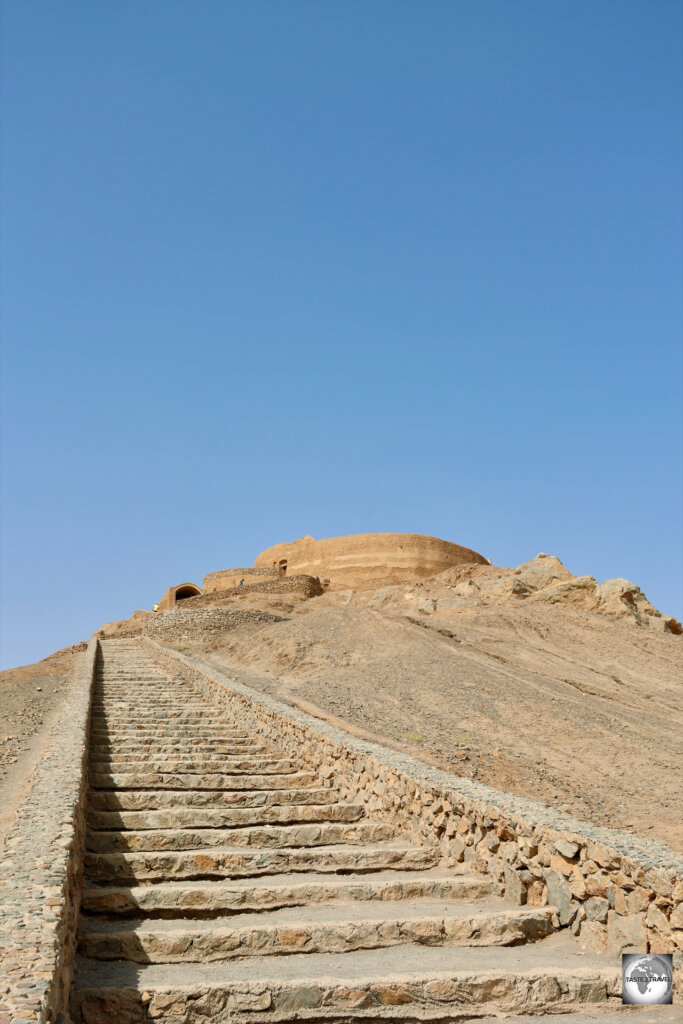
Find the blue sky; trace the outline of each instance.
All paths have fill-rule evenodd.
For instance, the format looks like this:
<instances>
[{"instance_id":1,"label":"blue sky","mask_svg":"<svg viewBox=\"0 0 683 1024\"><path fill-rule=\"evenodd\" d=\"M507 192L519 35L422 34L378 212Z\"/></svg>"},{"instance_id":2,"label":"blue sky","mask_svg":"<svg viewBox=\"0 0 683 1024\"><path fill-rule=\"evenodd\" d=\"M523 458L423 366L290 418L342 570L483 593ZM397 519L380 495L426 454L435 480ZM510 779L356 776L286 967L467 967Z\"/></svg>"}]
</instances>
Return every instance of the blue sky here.
<instances>
[{"instance_id":1,"label":"blue sky","mask_svg":"<svg viewBox=\"0 0 683 1024\"><path fill-rule=\"evenodd\" d=\"M681 169L681 3L649 2L178 2L6 3L2 5L2 535L2 667L35 660L157 600L168 586L225 567L249 565L261 549L284 539L381 530L423 532L471 546L501 565L515 565L542 550L558 555L576 574L630 577L663 611L681 617Z\"/></svg>"}]
</instances>

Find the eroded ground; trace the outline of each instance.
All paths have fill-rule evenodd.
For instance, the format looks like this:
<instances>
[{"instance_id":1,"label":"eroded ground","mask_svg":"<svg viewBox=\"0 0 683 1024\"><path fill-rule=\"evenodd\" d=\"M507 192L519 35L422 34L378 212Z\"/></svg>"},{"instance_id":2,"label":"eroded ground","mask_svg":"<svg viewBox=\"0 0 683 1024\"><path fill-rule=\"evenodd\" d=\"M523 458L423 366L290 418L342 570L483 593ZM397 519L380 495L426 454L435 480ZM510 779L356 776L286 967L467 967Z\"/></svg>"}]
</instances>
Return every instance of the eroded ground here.
<instances>
[{"instance_id":1,"label":"eroded ground","mask_svg":"<svg viewBox=\"0 0 683 1024\"><path fill-rule=\"evenodd\" d=\"M254 630L236 631L201 655L257 690L268 692L440 766L500 788L558 806L591 821L654 838L683 851L681 753L683 646L680 638L576 610L498 602L495 606L449 614L422 616L358 606L339 607L339 597L329 593L294 610L286 621Z\"/></svg>"},{"instance_id":2,"label":"eroded ground","mask_svg":"<svg viewBox=\"0 0 683 1024\"><path fill-rule=\"evenodd\" d=\"M38 663L0 672L0 847L14 816L17 807L30 790L34 768L40 757L50 732L57 719L67 692L70 674L76 656L82 645L60 651Z\"/></svg>"}]
</instances>

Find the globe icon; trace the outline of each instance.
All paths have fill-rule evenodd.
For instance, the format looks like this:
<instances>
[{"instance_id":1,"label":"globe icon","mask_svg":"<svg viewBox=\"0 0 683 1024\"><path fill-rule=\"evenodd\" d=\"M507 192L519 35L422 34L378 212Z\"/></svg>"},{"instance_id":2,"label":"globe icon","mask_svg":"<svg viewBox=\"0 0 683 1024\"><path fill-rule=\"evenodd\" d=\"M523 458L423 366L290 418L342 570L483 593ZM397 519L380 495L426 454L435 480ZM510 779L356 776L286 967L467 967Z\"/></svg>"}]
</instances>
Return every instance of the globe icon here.
<instances>
[{"instance_id":1,"label":"globe icon","mask_svg":"<svg viewBox=\"0 0 683 1024\"><path fill-rule=\"evenodd\" d=\"M673 984L673 973L669 958L651 954L632 958L624 969L623 980L623 993L624 1001L635 1004L657 1004L670 1002Z\"/></svg>"}]
</instances>

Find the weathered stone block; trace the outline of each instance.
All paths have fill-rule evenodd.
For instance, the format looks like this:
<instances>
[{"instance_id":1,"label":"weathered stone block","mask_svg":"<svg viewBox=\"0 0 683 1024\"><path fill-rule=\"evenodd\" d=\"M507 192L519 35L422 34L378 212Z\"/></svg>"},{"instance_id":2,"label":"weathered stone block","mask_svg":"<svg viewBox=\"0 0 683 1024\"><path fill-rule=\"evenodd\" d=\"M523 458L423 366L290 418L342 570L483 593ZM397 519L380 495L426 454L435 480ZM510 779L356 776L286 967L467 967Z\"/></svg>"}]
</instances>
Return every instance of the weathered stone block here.
<instances>
[{"instance_id":1,"label":"weathered stone block","mask_svg":"<svg viewBox=\"0 0 683 1024\"><path fill-rule=\"evenodd\" d=\"M669 919L671 927L678 929L683 929L683 903L679 903L673 910Z\"/></svg>"},{"instance_id":2,"label":"weathered stone block","mask_svg":"<svg viewBox=\"0 0 683 1024\"><path fill-rule=\"evenodd\" d=\"M671 927L668 918L654 903L649 905L645 920L648 928L656 928L661 934L668 935L671 931Z\"/></svg>"},{"instance_id":3,"label":"weathered stone block","mask_svg":"<svg viewBox=\"0 0 683 1024\"><path fill-rule=\"evenodd\" d=\"M623 916L629 913L626 895L622 889L616 886L611 889L612 895L612 900L610 909L614 909L617 913Z\"/></svg>"},{"instance_id":4,"label":"weathered stone block","mask_svg":"<svg viewBox=\"0 0 683 1024\"><path fill-rule=\"evenodd\" d=\"M650 901L650 893L646 890L642 888L637 888L625 896L628 914L637 914L647 909Z\"/></svg>"},{"instance_id":5,"label":"weathered stone block","mask_svg":"<svg viewBox=\"0 0 683 1024\"><path fill-rule=\"evenodd\" d=\"M581 925L579 933L582 947L591 951L602 951L606 948L607 942L607 930L603 925L597 922L585 920Z\"/></svg>"},{"instance_id":6,"label":"weathered stone block","mask_svg":"<svg viewBox=\"0 0 683 1024\"><path fill-rule=\"evenodd\" d=\"M616 852L601 844L588 841L586 844L586 852L587 858L604 867L616 868L619 866L620 860Z\"/></svg>"},{"instance_id":7,"label":"weathered stone block","mask_svg":"<svg viewBox=\"0 0 683 1024\"><path fill-rule=\"evenodd\" d=\"M640 914L627 917L620 916L614 911L609 911L607 926L607 948L610 953L617 954L624 952L642 952L647 950L647 937L644 922L644 915Z\"/></svg>"},{"instance_id":8,"label":"weathered stone block","mask_svg":"<svg viewBox=\"0 0 683 1024\"><path fill-rule=\"evenodd\" d=\"M648 945L650 953L663 953L670 954L674 952L676 948L675 944L671 935L663 935L656 931L649 932L649 940Z\"/></svg>"},{"instance_id":9,"label":"weathered stone block","mask_svg":"<svg viewBox=\"0 0 683 1024\"><path fill-rule=\"evenodd\" d=\"M587 919L593 921L597 921L601 923L606 923L608 915L609 907L608 900L601 897L590 897L583 905Z\"/></svg>"},{"instance_id":10,"label":"weathered stone block","mask_svg":"<svg viewBox=\"0 0 683 1024\"><path fill-rule=\"evenodd\" d=\"M586 884L583 876L577 868L571 874L568 879L570 888L574 896L578 899L584 899L587 894Z\"/></svg>"},{"instance_id":11,"label":"weathered stone block","mask_svg":"<svg viewBox=\"0 0 683 1024\"><path fill-rule=\"evenodd\" d=\"M535 879L527 886L527 904L534 906L544 906L548 903L546 884L542 879Z\"/></svg>"},{"instance_id":12,"label":"weathered stone block","mask_svg":"<svg viewBox=\"0 0 683 1024\"><path fill-rule=\"evenodd\" d=\"M567 876L571 875L575 866L571 861L557 853L550 856L550 868L554 871Z\"/></svg>"},{"instance_id":13,"label":"weathered stone block","mask_svg":"<svg viewBox=\"0 0 683 1024\"><path fill-rule=\"evenodd\" d=\"M545 875L548 903L553 906L557 906L560 923L564 925L568 923L572 915L572 893L568 881L564 876L553 870L548 870Z\"/></svg>"},{"instance_id":14,"label":"weathered stone block","mask_svg":"<svg viewBox=\"0 0 683 1024\"><path fill-rule=\"evenodd\" d=\"M554 846L557 853L568 859L573 859L579 854L579 846L575 843L565 838L561 838L555 842Z\"/></svg>"},{"instance_id":15,"label":"weathered stone block","mask_svg":"<svg viewBox=\"0 0 683 1024\"><path fill-rule=\"evenodd\" d=\"M506 864L504 868L505 890L505 897L507 901L519 905L524 905L526 902L526 886L520 873Z\"/></svg>"}]
</instances>

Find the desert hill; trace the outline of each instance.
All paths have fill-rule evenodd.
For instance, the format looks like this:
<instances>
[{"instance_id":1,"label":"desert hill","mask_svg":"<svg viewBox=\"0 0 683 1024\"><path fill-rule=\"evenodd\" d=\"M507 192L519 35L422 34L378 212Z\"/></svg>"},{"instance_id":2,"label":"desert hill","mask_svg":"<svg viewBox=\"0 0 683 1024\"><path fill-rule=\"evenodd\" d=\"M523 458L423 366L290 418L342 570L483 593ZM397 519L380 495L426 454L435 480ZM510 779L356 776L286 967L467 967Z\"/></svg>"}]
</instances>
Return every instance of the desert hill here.
<instances>
[{"instance_id":1,"label":"desert hill","mask_svg":"<svg viewBox=\"0 0 683 1024\"><path fill-rule=\"evenodd\" d=\"M349 730L418 755L422 759L489 784L569 810L584 819L655 838L683 851L683 828L680 823L683 650L680 623L656 610L637 586L623 579L599 583L591 577L576 577L556 558L543 554L515 568L499 568L484 562L451 565L436 574L404 583L393 577L360 580L356 589L334 587L324 590L316 578L305 575L263 580L254 585L203 592L160 614L138 610L129 619L103 626L98 635L115 638L155 633L161 642L197 654L257 690L272 693ZM63 695L58 683L43 686L40 696L45 706L39 722L32 709L41 677L59 679L74 654L71 650L38 665L0 675L22 728L11 727L11 741L0 748L6 774L0 797L15 788L10 760L24 756L24 772Z\"/></svg>"},{"instance_id":2,"label":"desert hill","mask_svg":"<svg viewBox=\"0 0 683 1024\"><path fill-rule=\"evenodd\" d=\"M679 623L655 610L636 585L622 579L599 584L591 577L575 577L555 558L543 554L513 570L484 565L463 565L412 583L360 590L335 590L297 604L276 602L283 621L238 627L217 638L180 643L258 690L269 692L360 733L411 752L438 765L504 789L561 807L587 820L659 839L682 851L683 833L679 813L683 791L680 775L683 696L683 649ZM232 593L223 603L272 610L264 595Z\"/></svg>"}]
</instances>

